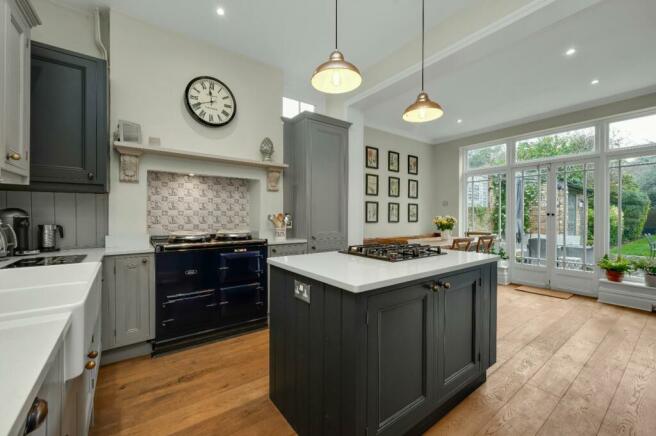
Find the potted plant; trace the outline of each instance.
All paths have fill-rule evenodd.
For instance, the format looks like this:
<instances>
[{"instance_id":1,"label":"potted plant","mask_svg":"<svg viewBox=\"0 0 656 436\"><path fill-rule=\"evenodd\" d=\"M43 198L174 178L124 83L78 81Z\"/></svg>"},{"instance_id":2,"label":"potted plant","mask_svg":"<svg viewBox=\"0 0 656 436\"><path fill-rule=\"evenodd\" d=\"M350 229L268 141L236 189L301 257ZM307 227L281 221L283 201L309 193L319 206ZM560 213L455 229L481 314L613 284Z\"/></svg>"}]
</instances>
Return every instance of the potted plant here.
<instances>
[{"instance_id":1,"label":"potted plant","mask_svg":"<svg viewBox=\"0 0 656 436\"><path fill-rule=\"evenodd\" d=\"M597 264L600 268L606 271L606 276L609 281L618 282L622 281L625 273L631 270L633 266L630 261L620 256L614 259L609 258L607 253Z\"/></svg>"},{"instance_id":2,"label":"potted plant","mask_svg":"<svg viewBox=\"0 0 656 436\"><path fill-rule=\"evenodd\" d=\"M644 280L646 286L656 288L656 258L644 258L639 258L633 261L633 265L636 270L640 270L644 272Z\"/></svg>"},{"instance_id":3,"label":"potted plant","mask_svg":"<svg viewBox=\"0 0 656 436\"><path fill-rule=\"evenodd\" d=\"M446 215L448 216L437 216L433 218L433 223L441 233L443 239L451 239L451 233L457 221L453 216Z\"/></svg>"}]
</instances>

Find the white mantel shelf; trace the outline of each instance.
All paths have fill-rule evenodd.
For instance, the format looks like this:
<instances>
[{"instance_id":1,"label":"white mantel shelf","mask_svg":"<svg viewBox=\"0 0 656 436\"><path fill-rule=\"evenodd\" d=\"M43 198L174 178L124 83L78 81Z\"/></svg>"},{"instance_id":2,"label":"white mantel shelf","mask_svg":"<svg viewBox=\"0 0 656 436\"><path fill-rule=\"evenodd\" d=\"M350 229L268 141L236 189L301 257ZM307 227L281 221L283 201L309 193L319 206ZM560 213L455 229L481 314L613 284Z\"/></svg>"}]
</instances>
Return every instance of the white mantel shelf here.
<instances>
[{"instance_id":1,"label":"white mantel shelf","mask_svg":"<svg viewBox=\"0 0 656 436\"><path fill-rule=\"evenodd\" d=\"M267 170L267 187L269 191L277 191L280 177L283 170L289 166L287 164L268 161L261 161L250 159L245 159L209 154L193 152L184 150L122 142L114 142L113 147L121 155L120 169L120 181L125 182L138 182L138 168L139 160L142 155L148 154L165 156L177 158L217 162L228 164L261 168Z\"/></svg>"}]
</instances>

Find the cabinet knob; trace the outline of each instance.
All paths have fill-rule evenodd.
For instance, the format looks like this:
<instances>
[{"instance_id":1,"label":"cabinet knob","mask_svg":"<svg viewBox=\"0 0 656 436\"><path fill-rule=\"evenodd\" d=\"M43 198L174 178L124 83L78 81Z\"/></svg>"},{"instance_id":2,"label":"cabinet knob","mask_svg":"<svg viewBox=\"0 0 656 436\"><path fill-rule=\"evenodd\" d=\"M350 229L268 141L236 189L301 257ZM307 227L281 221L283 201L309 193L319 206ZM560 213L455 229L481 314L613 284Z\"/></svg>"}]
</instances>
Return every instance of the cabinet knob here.
<instances>
[{"instance_id":1,"label":"cabinet knob","mask_svg":"<svg viewBox=\"0 0 656 436\"><path fill-rule=\"evenodd\" d=\"M87 175L87 176L89 180L93 180L95 176L96 175L92 172L89 172Z\"/></svg>"},{"instance_id":2,"label":"cabinet knob","mask_svg":"<svg viewBox=\"0 0 656 436\"><path fill-rule=\"evenodd\" d=\"M313 240L316 240L316 236L311 236L312 241Z\"/></svg>"},{"instance_id":3,"label":"cabinet knob","mask_svg":"<svg viewBox=\"0 0 656 436\"><path fill-rule=\"evenodd\" d=\"M439 289L438 283L437 285L434 281L430 286L431 290L434 292L438 292L440 288Z\"/></svg>"},{"instance_id":4,"label":"cabinet knob","mask_svg":"<svg viewBox=\"0 0 656 436\"><path fill-rule=\"evenodd\" d=\"M25 427L24 434L28 434L38 429L41 425L45 421L48 414L48 405L47 401L39 398L35 398L26 419L26 423Z\"/></svg>"},{"instance_id":5,"label":"cabinet knob","mask_svg":"<svg viewBox=\"0 0 656 436\"><path fill-rule=\"evenodd\" d=\"M21 159L21 155L19 153L15 152L14 152L7 153L7 157L6 155L7 160L12 160L17 161Z\"/></svg>"},{"instance_id":6,"label":"cabinet knob","mask_svg":"<svg viewBox=\"0 0 656 436\"><path fill-rule=\"evenodd\" d=\"M450 289L451 285L450 282L438 281L437 285L444 288L445 289Z\"/></svg>"},{"instance_id":7,"label":"cabinet knob","mask_svg":"<svg viewBox=\"0 0 656 436\"><path fill-rule=\"evenodd\" d=\"M312 251L313 250L316 250L316 246L311 246Z\"/></svg>"},{"instance_id":8,"label":"cabinet knob","mask_svg":"<svg viewBox=\"0 0 656 436\"><path fill-rule=\"evenodd\" d=\"M96 362L92 360L90 360L85 364L85 368L88 370L91 370L95 368L96 366Z\"/></svg>"},{"instance_id":9,"label":"cabinet knob","mask_svg":"<svg viewBox=\"0 0 656 436\"><path fill-rule=\"evenodd\" d=\"M142 258L142 264L144 264L148 263L148 259L144 258L143 260Z\"/></svg>"},{"instance_id":10,"label":"cabinet knob","mask_svg":"<svg viewBox=\"0 0 656 436\"><path fill-rule=\"evenodd\" d=\"M94 359L98 356L98 352L96 351L92 351L88 353L88 357L92 359Z\"/></svg>"},{"instance_id":11,"label":"cabinet knob","mask_svg":"<svg viewBox=\"0 0 656 436\"><path fill-rule=\"evenodd\" d=\"M273 253L277 253L277 251L274 247L272 250Z\"/></svg>"}]
</instances>

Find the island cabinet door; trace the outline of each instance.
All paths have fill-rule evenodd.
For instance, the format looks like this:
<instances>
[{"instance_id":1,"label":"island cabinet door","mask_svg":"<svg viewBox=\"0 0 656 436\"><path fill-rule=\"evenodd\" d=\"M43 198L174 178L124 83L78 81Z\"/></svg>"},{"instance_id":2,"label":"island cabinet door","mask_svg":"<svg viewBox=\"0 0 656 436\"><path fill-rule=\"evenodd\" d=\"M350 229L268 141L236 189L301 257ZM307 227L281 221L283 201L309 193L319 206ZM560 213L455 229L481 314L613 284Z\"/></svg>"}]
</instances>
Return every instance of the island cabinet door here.
<instances>
[{"instance_id":1,"label":"island cabinet door","mask_svg":"<svg viewBox=\"0 0 656 436\"><path fill-rule=\"evenodd\" d=\"M367 318L367 435L398 435L406 432L429 413L433 397L432 392L433 376L435 372L433 294L428 285L413 285L373 296L368 299Z\"/></svg>"},{"instance_id":2,"label":"island cabinet door","mask_svg":"<svg viewBox=\"0 0 656 436\"><path fill-rule=\"evenodd\" d=\"M463 385L476 379L481 373L482 369L480 356L481 332L482 327L481 316L481 274L479 270L438 277L435 282L438 286L434 301L436 314L436 346L437 374L436 378L438 402L445 401L458 391Z\"/></svg>"}]
</instances>

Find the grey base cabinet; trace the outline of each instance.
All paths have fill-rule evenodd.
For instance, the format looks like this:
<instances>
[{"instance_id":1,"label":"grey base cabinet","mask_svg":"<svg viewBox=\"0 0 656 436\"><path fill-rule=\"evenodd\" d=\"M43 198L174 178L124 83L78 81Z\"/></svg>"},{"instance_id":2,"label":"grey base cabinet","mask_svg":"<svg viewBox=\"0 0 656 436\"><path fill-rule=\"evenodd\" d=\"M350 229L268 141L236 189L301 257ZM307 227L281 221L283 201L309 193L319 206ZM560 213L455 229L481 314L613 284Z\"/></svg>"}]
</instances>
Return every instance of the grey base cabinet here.
<instances>
[{"instance_id":1,"label":"grey base cabinet","mask_svg":"<svg viewBox=\"0 0 656 436\"><path fill-rule=\"evenodd\" d=\"M103 262L103 287L102 302L103 312L102 337L103 351L147 341L154 337L154 283L153 254L106 257Z\"/></svg>"},{"instance_id":2,"label":"grey base cabinet","mask_svg":"<svg viewBox=\"0 0 656 436\"><path fill-rule=\"evenodd\" d=\"M345 249L347 242L348 152L348 131L350 123L310 112L304 112L291 119L284 119L284 160L290 167L284 171L284 211L293 215L294 220L293 237L308 239L308 252L312 253Z\"/></svg>"},{"instance_id":3,"label":"grey base cabinet","mask_svg":"<svg viewBox=\"0 0 656 436\"><path fill-rule=\"evenodd\" d=\"M496 263L483 265L387 288L356 294L271 266L271 285L277 289L271 296L270 333L270 397L297 433L304 435L390 435L419 434L431 426L486 379L486 371L496 360ZM298 282L309 285L309 303L295 296L294 289Z\"/></svg>"}]
</instances>

